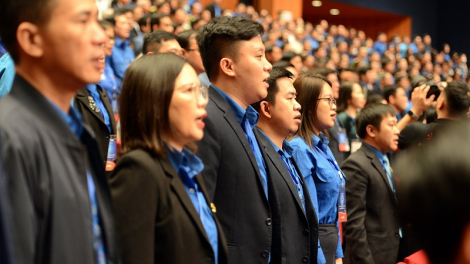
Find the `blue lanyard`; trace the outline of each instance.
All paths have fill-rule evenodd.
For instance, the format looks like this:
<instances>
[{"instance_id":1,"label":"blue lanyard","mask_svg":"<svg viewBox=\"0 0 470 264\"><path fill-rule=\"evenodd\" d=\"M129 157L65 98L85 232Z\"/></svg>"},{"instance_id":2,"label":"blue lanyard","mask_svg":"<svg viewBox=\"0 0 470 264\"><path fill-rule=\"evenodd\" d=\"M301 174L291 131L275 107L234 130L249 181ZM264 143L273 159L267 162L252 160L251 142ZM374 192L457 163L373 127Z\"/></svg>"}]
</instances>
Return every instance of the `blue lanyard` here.
<instances>
[{"instance_id":1,"label":"blue lanyard","mask_svg":"<svg viewBox=\"0 0 470 264\"><path fill-rule=\"evenodd\" d=\"M328 160L328 161L338 173L341 179L341 180L343 184L343 179L344 175L340 168L338 166L336 162L326 153L317 145L318 146L314 146L320 151L318 151L322 156Z\"/></svg>"}]
</instances>

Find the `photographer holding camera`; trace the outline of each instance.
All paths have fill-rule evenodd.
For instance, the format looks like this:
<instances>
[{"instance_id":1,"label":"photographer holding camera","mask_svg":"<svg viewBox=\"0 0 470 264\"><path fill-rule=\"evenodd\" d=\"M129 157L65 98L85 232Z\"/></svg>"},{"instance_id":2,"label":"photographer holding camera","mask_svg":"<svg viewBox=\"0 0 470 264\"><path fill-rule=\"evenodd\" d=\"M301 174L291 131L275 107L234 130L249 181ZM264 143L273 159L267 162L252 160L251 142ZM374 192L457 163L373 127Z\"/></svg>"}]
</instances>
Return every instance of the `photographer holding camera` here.
<instances>
[{"instance_id":1,"label":"photographer holding camera","mask_svg":"<svg viewBox=\"0 0 470 264\"><path fill-rule=\"evenodd\" d=\"M439 130L445 125L462 119L469 110L470 103L469 96L470 91L466 83L458 81L448 82L446 88L440 88L434 83L426 82L415 88L412 94L412 101L413 105L411 109L400 121L397 126L400 131L398 148L401 150L406 149L412 146L423 144L428 140L432 139ZM437 114L437 119L433 122L429 124L424 124L420 122L415 122L433 102L434 100Z\"/></svg>"}]
</instances>

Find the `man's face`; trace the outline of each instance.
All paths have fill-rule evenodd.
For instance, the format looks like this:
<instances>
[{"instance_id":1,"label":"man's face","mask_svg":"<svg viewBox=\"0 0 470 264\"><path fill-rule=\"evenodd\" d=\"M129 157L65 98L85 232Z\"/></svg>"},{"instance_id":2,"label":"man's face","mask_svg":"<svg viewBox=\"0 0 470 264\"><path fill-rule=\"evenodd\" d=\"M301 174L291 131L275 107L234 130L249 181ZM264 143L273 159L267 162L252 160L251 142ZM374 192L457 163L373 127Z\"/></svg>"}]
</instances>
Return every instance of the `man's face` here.
<instances>
[{"instance_id":1,"label":"man's face","mask_svg":"<svg viewBox=\"0 0 470 264\"><path fill-rule=\"evenodd\" d=\"M232 59L233 63L232 64L234 75L239 85L238 88L244 91L241 100L244 104L249 105L263 99L267 96L267 90L269 86L266 80L270 77L269 72L272 68L272 65L265 59L265 48L260 37L257 36L247 41L240 41L237 48L236 55Z\"/></svg>"},{"instance_id":2,"label":"man's face","mask_svg":"<svg viewBox=\"0 0 470 264\"><path fill-rule=\"evenodd\" d=\"M198 75L204 72L205 70L199 50L195 37L191 37L189 41L189 46L188 50L183 50L183 56L196 71Z\"/></svg>"},{"instance_id":3,"label":"man's face","mask_svg":"<svg viewBox=\"0 0 470 264\"><path fill-rule=\"evenodd\" d=\"M300 56L296 56L290 60L290 62L298 72L301 72L303 67L302 58Z\"/></svg>"},{"instance_id":4,"label":"man's face","mask_svg":"<svg viewBox=\"0 0 470 264\"><path fill-rule=\"evenodd\" d=\"M376 146L382 153L391 152L395 151L398 147L398 139L399 131L396 126L397 124L397 119L394 115L386 114L382 120L380 124L380 132L375 128L375 136L374 140L376 144Z\"/></svg>"},{"instance_id":5,"label":"man's face","mask_svg":"<svg viewBox=\"0 0 470 264\"><path fill-rule=\"evenodd\" d=\"M177 55L182 56L181 47L175 38L170 40L166 41L163 41L159 51L159 53L170 53L168 52L174 53Z\"/></svg>"},{"instance_id":6,"label":"man's face","mask_svg":"<svg viewBox=\"0 0 470 264\"><path fill-rule=\"evenodd\" d=\"M300 125L300 112L301 106L296 100L296 91L293 85L293 81L286 77L276 80L279 90L275 97L275 105L268 103L269 114L271 115L270 124L276 125L276 130L279 134L281 136L285 138L298 130L298 126Z\"/></svg>"},{"instance_id":7,"label":"man's face","mask_svg":"<svg viewBox=\"0 0 470 264\"><path fill-rule=\"evenodd\" d=\"M328 75L327 78L331 83L331 88L333 92L333 95L335 99L338 99L339 95L339 88L340 86L337 75L334 73L332 73Z\"/></svg>"},{"instance_id":8,"label":"man's face","mask_svg":"<svg viewBox=\"0 0 470 264\"><path fill-rule=\"evenodd\" d=\"M396 108L402 112L405 110L408 102L408 99L406 95L405 89L404 89L400 87L396 89Z\"/></svg>"},{"instance_id":9,"label":"man's face","mask_svg":"<svg viewBox=\"0 0 470 264\"><path fill-rule=\"evenodd\" d=\"M130 24L126 15L125 14L115 17L115 36L120 39L125 40L128 38L129 38L130 29Z\"/></svg>"},{"instance_id":10,"label":"man's face","mask_svg":"<svg viewBox=\"0 0 470 264\"><path fill-rule=\"evenodd\" d=\"M104 54L104 47L106 40L106 36L104 31L97 22L98 10L94 0L57 0L58 4L52 11L51 18L47 25L39 28L39 34L43 42L43 53L41 59L41 67L48 69L57 76L70 84L79 83L83 84L90 83L97 83L100 79L100 73L102 66L100 60Z\"/></svg>"},{"instance_id":11,"label":"man's face","mask_svg":"<svg viewBox=\"0 0 470 264\"><path fill-rule=\"evenodd\" d=\"M166 31L172 33L173 33L174 29L173 24L172 26L172 21L170 17L166 16L167 17L162 17L160 20L160 24L158 29L161 30Z\"/></svg>"}]
</instances>

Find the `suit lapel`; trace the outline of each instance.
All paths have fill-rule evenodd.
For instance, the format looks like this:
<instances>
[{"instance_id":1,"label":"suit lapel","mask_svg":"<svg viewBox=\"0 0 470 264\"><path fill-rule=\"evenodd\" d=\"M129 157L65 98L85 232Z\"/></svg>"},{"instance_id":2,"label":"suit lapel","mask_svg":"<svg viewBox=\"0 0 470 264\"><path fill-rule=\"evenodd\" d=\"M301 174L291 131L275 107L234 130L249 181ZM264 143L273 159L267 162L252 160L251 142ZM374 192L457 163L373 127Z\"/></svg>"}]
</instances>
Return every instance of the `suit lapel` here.
<instances>
[{"instance_id":1,"label":"suit lapel","mask_svg":"<svg viewBox=\"0 0 470 264\"><path fill-rule=\"evenodd\" d=\"M77 93L77 99L84 105L86 109L90 112L104 124L105 124L104 120L101 113L95 111L90 108L90 103L88 98L91 97L91 96L86 88L82 88L84 89L80 89Z\"/></svg>"},{"instance_id":2,"label":"suit lapel","mask_svg":"<svg viewBox=\"0 0 470 264\"><path fill-rule=\"evenodd\" d=\"M170 183L171 187L177 195L181 203L202 234L205 239L209 244L209 240L206 233L202 223L198 214L179 176L170 162L167 158L159 159L163 169L167 175L171 179Z\"/></svg>"},{"instance_id":3,"label":"suit lapel","mask_svg":"<svg viewBox=\"0 0 470 264\"><path fill-rule=\"evenodd\" d=\"M294 196L298 206L302 209L302 205L295 185L290 174L281 158L267 138L259 131L259 128L255 128L254 131L259 143L262 147L264 153L269 159L288 186L291 193ZM274 177L275 173L269 173L270 177Z\"/></svg>"},{"instance_id":4,"label":"suit lapel","mask_svg":"<svg viewBox=\"0 0 470 264\"><path fill-rule=\"evenodd\" d=\"M211 86L209 89L210 94L210 98L220 110L224 112L224 117L234 131L245 150L258 177L259 182L262 189L263 183L261 177L259 168L255 157L244 131L241 126L227 101Z\"/></svg>"},{"instance_id":5,"label":"suit lapel","mask_svg":"<svg viewBox=\"0 0 470 264\"><path fill-rule=\"evenodd\" d=\"M114 130L109 133L111 134L116 134L116 131L114 131L115 126L116 127L114 115L110 101L105 89L98 89L99 94L102 101L107 112L111 123L111 128ZM104 123L104 120L103 121Z\"/></svg>"},{"instance_id":6,"label":"suit lapel","mask_svg":"<svg viewBox=\"0 0 470 264\"><path fill-rule=\"evenodd\" d=\"M381 176L382 179L387 187L387 189L392 197L392 200L396 201L395 196L389 182L388 177L386 174L381 162L380 161L376 154L368 147L363 145L361 148L362 148L368 158L371 159L371 163L374 168L378 171Z\"/></svg>"}]
</instances>

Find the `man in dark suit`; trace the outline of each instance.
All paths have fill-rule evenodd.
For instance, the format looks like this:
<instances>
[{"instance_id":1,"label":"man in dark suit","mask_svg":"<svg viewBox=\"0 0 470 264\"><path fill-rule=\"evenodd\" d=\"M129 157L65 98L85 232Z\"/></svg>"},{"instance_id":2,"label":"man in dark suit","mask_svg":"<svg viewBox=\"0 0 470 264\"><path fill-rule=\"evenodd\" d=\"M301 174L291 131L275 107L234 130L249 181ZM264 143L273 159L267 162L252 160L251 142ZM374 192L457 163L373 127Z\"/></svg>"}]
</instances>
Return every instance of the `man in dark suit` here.
<instances>
[{"instance_id":1,"label":"man in dark suit","mask_svg":"<svg viewBox=\"0 0 470 264\"><path fill-rule=\"evenodd\" d=\"M217 215L225 233L229 252L229 263L242 264L268 263L271 257L272 229L272 218L269 204L268 179L265 164L253 130L258 120L258 113L249 105L265 98L267 94L269 73L272 67L264 55L264 46L259 36L265 31L259 23L239 17L220 17L212 20L200 30L196 38L207 73L212 84L209 90L209 100L205 122L204 136L199 145L198 156L203 160L205 167L202 173L209 195L217 207Z\"/></svg>"},{"instance_id":2,"label":"man in dark suit","mask_svg":"<svg viewBox=\"0 0 470 264\"><path fill-rule=\"evenodd\" d=\"M6 176L3 170L1 152L0 153L0 263L5 264L10 264L17 263L12 259L13 255L13 243L11 231L12 223L10 208L9 199L9 194L6 180ZM0 146L1 148L1 141Z\"/></svg>"},{"instance_id":3,"label":"man in dark suit","mask_svg":"<svg viewBox=\"0 0 470 264\"><path fill-rule=\"evenodd\" d=\"M106 91L96 84L90 84L78 91L74 102L75 106L80 112L82 115L84 123L88 125L97 142L101 159L103 163L103 168L106 168L106 171L111 171L114 167L114 160L117 158L116 147L117 134L115 117ZM108 164L108 155L110 159ZM110 154L107 150L111 150Z\"/></svg>"},{"instance_id":4,"label":"man in dark suit","mask_svg":"<svg viewBox=\"0 0 470 264\"><path fill-rule=\"evenodd\" d=\"M97 83L100 79L99 59L102 54L106 36L96 20L98 13L95 0L66 0L3 1L0 11L0 34L16 65L17 73L10 93L0 101L0 129L2 161L7 177L13 223L12 231L16 258L19 263L53 264L118 263L114 234L114 228L110 195L96 143L90 132L83 126L80 115L71 105L71 101L78 90L88 83Z\"/></svg>"},{"instance_id":5,"label":"man in dark suit","mask_svg":"<svg viewBox=\"0 0 470 264\"><path fill-rule=\"evenodd\" d=\"M343 229L346 246L344 262L355 264L369 264L373 263L388 264L396 263L403 260L402 255L406 253L399 252L400 246L404 246L401 237L404 235L400 226L395 191L395 183L386 153L391 152L397 149L399 132L396 126L397 122L394 110L388 105L379 104L366 106L359 114L356 120L357 132L363 143L361 148L356 152L350 155L340 167L349 180L346 186L346 200L348 219L343 225Z\"/></svg>"},{"instance_id":6,"label":"man in dark suit","mask_svg":"<svg viewBox=\"0 0 470 264\"><path fill-rule=\"evenodd\" d=\"M261 114L255 133L261 148L270 178L270 200L273 222L273 239L271 264L278 263L317 263L318 239L318 220L306 185L304 185L304 180L292 156L293 149L285 139L297 130L300 123L300 105L296 100L296 91L293 85L293 73L283 68L274 68L270 73L268 95L265 99L252 105Z\"/></svg>"}]
</instances>

